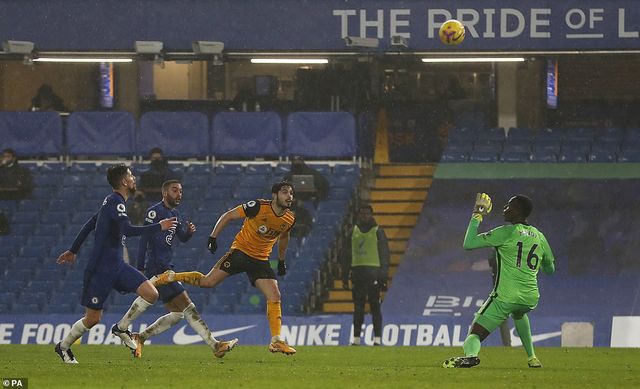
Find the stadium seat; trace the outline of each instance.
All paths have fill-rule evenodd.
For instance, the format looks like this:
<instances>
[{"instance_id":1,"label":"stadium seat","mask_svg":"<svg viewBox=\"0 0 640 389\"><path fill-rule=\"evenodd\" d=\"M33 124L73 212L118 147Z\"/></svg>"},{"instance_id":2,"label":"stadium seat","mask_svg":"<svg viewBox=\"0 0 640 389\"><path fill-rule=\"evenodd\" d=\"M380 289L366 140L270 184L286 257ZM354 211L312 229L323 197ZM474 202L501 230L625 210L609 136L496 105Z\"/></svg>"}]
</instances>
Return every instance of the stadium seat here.
<instances>
[{"instance_id":1,"label":"stadium seat","mask_svg":"<svg viewBox=\"0 0 640 389\"><path fill-rule=\"evenodd\" d=\"M640 150L636 150L638 151L624 151L620 154L618 158L618 162L640 162Z\"/></svg>"},{"instance_id":2,"label":"stadium seat","mask_svg":"<svg viewBox=\"0 0 640 389\"><path fill-rule=\"evenodd\" d=\"M560 154L558 160L560 162L586 162L586 153L580 150L568 149L567 150L563 150Z\"/></svg>"},{"instance_id":3,"label":"stadium seat","mask_svg":"<svg viewBox=\"0 0 640 389\"><path fill-rule=\"evenodd\" d=\"M529 162L530 158L530 154L528 152L518 151L506 151L501 154L500 159L501 161L506 162Z\"/></svg>"},{"instance_id":4,"label":"stadium seat","mask_svg":"<svg viewBox=\"0 0 640 389\"><path fill-rule=\"evenodd\" d=\"M473 151L469 157L469 162L493 162L497 161L497 152L493 152L489 151L490 152L480 151Z\"/></svg>"},{"instance_id":5,"label":"stadium seat","mask_svg":"<svg viewBox=\"0 0 640 389\"><path fill-rule=\"evenodd\" d=\"M220 164L215 168L216 175L233 175L237 176L243 174L243 169L241 165L239 164Z\"/></svg>"},{"instance_id":6,"label":"stadium seat","mask_svg":"<svg viewBox=\"0 0 640 389\"><path fill-rule=\"evenodd\" d=\"M640 141L640 127L637 127L633 128L627 128L624 134L624 140L625 142L632 141Z\"/></svg>"},{"instance_id":7,"label":"stadium seat","mask_svg":"<svg viewBox=\"0 0 640 389\"><path fill-rule=\"evenodd\" d=\"M508 129L507 138L507 142L520 141L532 141L535 137L535 133L531 129L527 128L518 128L512 127Z\"/></svg>"},{"instance_id":8,"label":"stadium seat","mask_svg":"<svg viewBox=\"0 0 640 389\"><path fill-rule=\"evenodd\" d=\"M152 147L160 147L167 157L207 157L210 153L209 121L205 114L197 112L147 112L140 118L140 125L136 147L137 153L145 156Z\"/></svg>"},{"instance_id":9,"label":"stadium seat","mask_svg":"<svg viewBox=\"0 0 640 389\"><path fill-rule=\"evenodd\" d=\"M477 135L476 142L479 140L502 142L506 139L505 133L505 129L501 127L495 127L493 128L488 128L479 130Z\"/></svg>"},{"instance_id":10,"label":"stadium seat","mask_svg":"<svg viewBox=\"0 0 640 389\"><path fill-rule=\"evenodd\" d=\"M59 156L63 154L63 136L62 121L60 115L56 112L11 112L5 111L0 113L0 136L3 148L12 148L19 156Z\"/></svg>"},{"instance_id":11,"label":"stadium seat","mask_svg":"<svg viewBox=\"0 0 640 389\"><path fill-rule=\"evenodd\" d=\"M546 141L561 141L564 137L565 131L562 129L557 129L545 128L541 129L537 132L536 139L536 143L541 140Z\"/></svg>"},{"instance_id":12,"label":"stadium seat","mask_svg":"<svg viewBox=\"0 0 640 389\"><path fill-rule=\"evenodd\" d=\"M617 158L617 156L615 152L603 150L599 150L601 151L593 151L589 153L588 158L589 162L616 162Z\"/></svg>"},{"instance_id":13,"label":"stadium seat","mask_svg":"<svg viewBox=\"0 0 640 389\"><path fill-rule=\"evenodd\" d=\"M40 307L38 304L26 303L17 303L13 305L11 309L11 313L16 314L35 314L40 313Z\"/></svg>"},{"instance_id":14,"label":"stadium seat","mask_svg":"<svg viewBox=\"0 0 640 389\"><path fill-rule=\"evenodd\" d=\"M624 135L624 131L620 128L616 127L608 127L604 128L600 128L596 130L594 137L594 141L614 141L619 142L623 139Z\"/></svg>"},{"instance_id":15,"label":"stadium seat","mask_svg":"<svg viewBox=\"0 0 640 389\"><path fill-rule=\"evenodd\" d=\"M591 142L593 139L594 131L590 128L570 128L566 130L565 136L565 140L584 141Z\"/></svg>"},{"instance_id":16,"label":"stadium seat","mask_svg":"<svg viewBox=\"0 0 640 389\"><path fill-rule=\"evenodd\" d=\"M449 141L455 140L458 141L466 141L473 142L477 137L478 130L468 127L455 127L449 131L448 137Z\"/></svg>"},{"instance_id":17,"label":"stadium seat","mask_svg":"<svg viewBox=\"0 0 640 389\"><path fill-rule=\"evenodd\" d=\"M443 151L440 162L467 162L468 156L468 154L461 150L457 149L450 149L448 148Z\"/></svg>"},{"instance_id":18,"label":"stadium seat","mask_svg":"<svg viewBox=\"0 0 640 389\"><path fill-rule=\"evenodd\" d=\"M338 164L334 165L333 174L336 175L360 176L360 166L353 164ZM311 165L315 168L317 167L318 172L327 176L330 172L325 170L326 165Z\"/></svg>"},{"instance_id":19,"label":"stadium seat","mask_svg":"<svg viewBox=\"0 0 640 389\"><path fill-rule=\"evenodd\" d=\"M324 158L350 158L356 156L356 128L354 116L347 112L294 112L287 117L285 155L299 155L307 157Z\"/></svg>"},{"instance_id":20,"label":"stadium seat","mask_svg":"<svg viewBox=\"0 0 640 389\"><path fill-rule=\"evenodd\" d=\"M273 169L271 165L269 164L254 164L247 166L245 169L245 174L248 175L258 175L271 176Z\"/></svg>"},{"instance_id":21,"label":"stadium seat","mask_svg":"<svg viewBox=\"0 0 640 389\"><path fill-rule=\"evenodd\" d=\"M616 140L606 139L599 139L601 140L594 141L592 145L592 152L607 152L616 153L620 151L620 142Z\"/></svg>"},{"instance_id":22,"label":"stadium seat","mask_svg":"<svg viewBox=\"0 0 640 389\"><path fill-rule=\"evenodd\" d=\"M282 155L282 143L283 135L281 118L277 113L271 112L221 112L214 116L211 127L211 150L213 155L217 157L277 157Z\"/></svg>"},{"instance_id":23,"label":"stadium seat","mask_svg":"<svg viewBox=\"0 0 640 389\"><path fill-rule=\"evenodd\" d=\"M67 141L68 151L71 156L85 155L96 156L119 156L132 157L135 153L135 130L136 126L135 119L131 113L120 111L110 112L74 112L69 117L67 125Z\"/></svg>"},{"instance_id":24,"label":"stadium seat","mask_svg":"<svg viewBox=\"0 0 640 389\"><path fill-rule=\"evenodd\" d=\"M188 166L186 171L187 175L186 177L190 175L204 175L213 174L214 169L213 169L212 165L208 163L206 164L191 164Z\"/></svg>"}]
</instances>

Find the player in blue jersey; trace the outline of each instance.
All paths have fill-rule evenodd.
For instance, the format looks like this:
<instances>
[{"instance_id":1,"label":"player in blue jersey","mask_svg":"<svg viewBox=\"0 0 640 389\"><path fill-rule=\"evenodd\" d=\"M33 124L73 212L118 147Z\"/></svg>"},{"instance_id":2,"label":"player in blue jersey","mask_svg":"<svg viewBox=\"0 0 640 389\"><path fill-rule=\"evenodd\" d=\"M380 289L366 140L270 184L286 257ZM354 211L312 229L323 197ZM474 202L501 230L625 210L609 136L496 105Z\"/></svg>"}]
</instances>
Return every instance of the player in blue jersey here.
<instances>
[{"instance_id":1,"label":"player in blue jersey","mask_svg":"<svg viewBox=\"0 0 640 389\"><path fill-rule=\"evenodd\" d=\"M106 197L97 213L85 223L69 250L61 254L56 261L60 264L73 264L80 247L90 232L95 230L95 245L88 264L85 268L81 304L86 307L85 314L83 318L74 323L70 331L62 341L56 345L55 350L65 363L78 363L69 347L100 321L103 305L112 289L125 293L134 292L140 296L119 322L112 327L112 333L120 338L128 348L135 350L137 345L127 328L135 318L158 300L158 291L146 277L123 260L123 249L125 236L149 235L176 228L178 223L175 217L164 219L156 223L141 227L132 226L127 215L125 203L128 197L136 191L136 180L128 167L122 164L110 167L107 172L107 179L114 192Z\"/></svg>"},{"instance_id":2,"label":"player in blue jersey","mask_svg":"<svg viewBox=\"0 0 640 389\"><path fill-rule=\"evenodd\" d=\"M189 221L182 221L177 208L182 201L183 191L181 183L177 180L167 180L161 186L162 201L147 209L144 225L150 225L155 224L160 220L168 218L176 218L180 223L176 229L172 229L151 235L142 235L138 252L137 268L147 276L153 282L157 276L168 270L173 270L174 266L172 259L172 247L175 236L184 243L192 237L196 230L195 225ZM157 288L161 299L169 313L161 317L139 334L134 333L133 338L137 343L137 349L133 350L133 357L141 358L144 342L152 336L164 332L185 318L189 324L203 339L213 351L216 357L221 358L235 347L239 339L233 339L229 341L219 341L214 337L196 309L195 305L190 299L186 291L180 282L172 282ZM143 298L139 296L134 305Z\"/></svg>"}]
</instances>

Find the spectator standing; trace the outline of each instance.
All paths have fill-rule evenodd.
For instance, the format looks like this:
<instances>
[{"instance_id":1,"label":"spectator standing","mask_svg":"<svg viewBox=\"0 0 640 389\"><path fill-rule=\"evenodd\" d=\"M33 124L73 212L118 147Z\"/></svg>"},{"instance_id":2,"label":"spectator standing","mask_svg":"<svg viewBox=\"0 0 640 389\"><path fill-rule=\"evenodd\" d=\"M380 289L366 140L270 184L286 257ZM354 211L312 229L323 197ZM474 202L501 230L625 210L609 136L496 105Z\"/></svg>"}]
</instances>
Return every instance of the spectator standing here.
<instances>
[{"instance_id":1,"label":"spectator standing","mask_svg":"<svg viewBox=\"0 0 640 389\"><path fill-rule=\"evenodd\" d=\"M364 322L365 304L368 299L372 317L374 332L374 345L381 345L382 327L381 300L381 292L387 290L387 279L389 263L389 252L388 241L383 229L377 223L373 217L373 210L370 205L362 204L359 209L356 224L353 230L350 242L350 248L345 251L347 255L343 264L343 289L349 290L348 278L350 274L353 285L352 293L354 304L353 327L353 345L360 345L361 328Z\"/></svg>"},{"instance_id":2,"label":"spectator standing","mask_svg":"<svg viewBox=\"0 0 640 389\"><path fill-rule=\"evenodd\" d=\"M13 200L22 199L30 195L32 188L32 180L31 173L26 169L19 165L16 153L13 149L7 148L3 150L2 160L0 162L0 200Z\"/></svg>"}]
</instances>

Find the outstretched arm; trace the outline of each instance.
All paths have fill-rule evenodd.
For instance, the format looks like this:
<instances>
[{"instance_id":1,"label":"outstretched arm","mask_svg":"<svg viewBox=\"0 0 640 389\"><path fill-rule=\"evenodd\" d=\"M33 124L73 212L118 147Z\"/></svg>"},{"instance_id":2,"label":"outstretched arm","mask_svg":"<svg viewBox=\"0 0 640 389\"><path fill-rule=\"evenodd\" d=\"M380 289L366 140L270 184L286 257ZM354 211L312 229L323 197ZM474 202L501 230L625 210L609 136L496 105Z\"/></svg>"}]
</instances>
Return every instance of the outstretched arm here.
<instances>
[{"instance_id":1,"label":"outstretched arm","mask_svg":"<svg viewBox=\"0 0 640 389\"><path fill-rule=\"evenodd\" d=\"M498 227L485 233L478 233L478 228L480 221L476 218L472 217L469 223L465 236L463 244L463 248L467 250L486 247L498 247L502 245L511 234L514 227L509 225Z\"/></svg>"},{"instance_id":2,"label":"outstretched arm","mask_svg":"<svg viewBox=\"0 0 640 389\"><path fill-rule=\"evenodd\" d=\"M79 232L76 237L69 251L74 254L77 254L80 248L91 231L95 229L97 218L97 212L84 224Z\"/></svg>"},{"instance_id":3,"label":"outstretched arm","mask_svg":"<svg viewBox=\"0 0 640 389\"><path fill-rule=\"evenodd\" d=\"M241 212L241 206L232 209L226 212L220 216L215 225L210 235L212 238L216 238L225 228L231 221L244 218L244 216Z\"/></svg>"}]
</instances>

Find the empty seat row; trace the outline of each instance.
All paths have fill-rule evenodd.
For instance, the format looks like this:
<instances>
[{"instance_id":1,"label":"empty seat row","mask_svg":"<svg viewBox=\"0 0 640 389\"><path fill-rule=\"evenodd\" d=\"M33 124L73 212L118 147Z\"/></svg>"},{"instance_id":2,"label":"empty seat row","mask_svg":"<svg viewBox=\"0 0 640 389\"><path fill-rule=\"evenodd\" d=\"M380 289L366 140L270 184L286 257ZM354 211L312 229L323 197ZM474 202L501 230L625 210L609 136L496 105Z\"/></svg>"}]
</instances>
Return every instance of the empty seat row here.
<instances>
[{"instance_id":1,"label":"empty seat row","mask_svg":"<svg viewBox=\"0 0 640 389\"><path fill-rule=\"evenodd\" d=\"M285 155L299 155L322 158L350 158L356 156L356 125L354 116L346 112L298 112L289 114L285 121L275 112L223 112L215 115L210 124L207 115L196 112L150 112L143 114L138 125L132 113L119 111L107 112L75 112L70 115L65 126L57 112L0 112L0 136L3 140L3 146L14 148L19 155L54 156L66 154L70 156L125 156L146 155L152 147L161 147L168 156L181 158L204 157L277 157Z\"/></svg>"}]
</instances>

